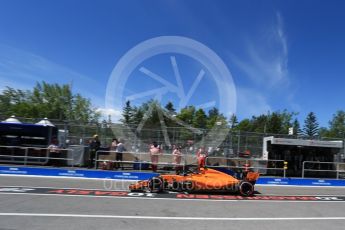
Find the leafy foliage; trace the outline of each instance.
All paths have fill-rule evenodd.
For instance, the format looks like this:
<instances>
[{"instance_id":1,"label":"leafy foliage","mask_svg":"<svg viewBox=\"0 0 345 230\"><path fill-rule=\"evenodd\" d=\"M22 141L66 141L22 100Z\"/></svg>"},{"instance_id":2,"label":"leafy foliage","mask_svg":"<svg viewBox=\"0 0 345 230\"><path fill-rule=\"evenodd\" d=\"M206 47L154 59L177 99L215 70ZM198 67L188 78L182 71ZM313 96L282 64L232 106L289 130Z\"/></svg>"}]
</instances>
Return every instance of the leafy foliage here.
<instances>
[{"instance_id":1,"label":"leafy foliage","mask_svg":"<svg viewBox=\"0 0 345 230\"><path fill-rule=\"evenodd\" d=\"M294 120L292 125L293 129L294 136L295 135L300 135L302 132L302 130L301 130L299 121L298 121L296 117L295 120Z\"/></svg>"},{"instance_id":2,"label":"leafy foliage","mask_svg":"<svg viewBox=\"0 0 345 230\"><path fill-rule=\"evenodd\" d=\"M82 122L86 122L97 121L101 115L92 107L90 100L83 97L79 94L73 94L69 85L49 84L43 81L42 83L37 83L32 91L26 91L15 89L8 87L0 94L0 113L6 116L16 115L20 117L39 118L46 117L50 119L69 120L74 120Z\"/></svg>"},{"instance_id":3,"label":"leafy foliage","mask_svg":"<svg viewBox=\"0 0 345 230\"><path fill-rule=\"evenodd\" d=\"M169 112L173 113L177 112L176 111L172 102L168 102L166 106L165 105L165 110L166 108Z\"/></svg>"},{"instance_id":4,"label":"leafy foliage","mask_svg":"<svg viewBox=\"0 0 345 230\"><path fill-rule=\"evenodd\" d=\"M124 108L123 107L123 111L122 113L123 119L121 120L124 124L131 125L134 119L134 110L131 105L130 102L131 101L127 101Z\"/></svg>"},{"instance_id":5,"label":"leafy foliage","mask_svg":"<svg viewBox=\"0 0 345 230\"><path fill-rule=\"evenodd\" d=\"M283 110L282 112L278 111L271 113L266 114L262 114L258 116L254 116L250 119L245 119L240 122L236 127L236 130L251 132L267 133L278 134L288 134L288 132L289 128L293 126L293 122L292 121L293 117L297 115L296 113L290 112Z\"/></svg>"},{"instance_id":6,"label":"leafy foliage","mask_svg":"<svg viewBox=\"0 0 345 230\"><path fill-rule=\"evenodd\" d=\"M195 113L195 115L193 119L193 123L192 123L195 128L198 128L205 129L207 124L207 117L204 110L202 109L198 109Z\"/></svg>"},{"instance_id":7,"label":"leafy foliage","mask_svg":"<svg viewBox=\"0 0 345 230\"><path fill-rule=\"evenodd\" d=\"M326 134L327 137L340 138L344 138L345 136L345 111L339 110L333 116L332 120L329 122L330 128Z\"/></svg>"},{"instance_id":8,"label":"leafy foliage","mask_svg":"<svg viewBox=\"0 0 345 230\"><path fill-rule=\"evenodd\" d=\"M235 130L237 128L238 122L237 116L234 114L232 114L229 120L230 129L233 130Z\"/></svg>"},{"instance_id":9,"label":"leafy foliage","mask_svg":"<svg viewBox=\"0 0 345 230\"><path fill-rule=\"evenodd\" d=\"M299 130L299 124L297 119L293 120L297 113L289 112L286 110L254 116L250 119L244 119L239 123L236 115L232 114L228 122L227 119L217 108L213 108L206 112L201 108L197 108L192 105L184 107L177 113L172 102L168 102L163 109L158 101L151 100L138 107L132 107L129 101L126 104L123 109L123 117L122 122L129 125L138 124L144 119L145 127L152 128L157 128L161 123L162 117L164 117L164 124L168 127L178 127L183 128L181 122L194 128L211 130L213 127L222 128L229 128L234 131L241 131L266 133L287 134L290 127L293 127ZM180 121L180 123L173 119L170 119L173 117ZM191 132L185 131L186 135Z\"/></svg>"},{"instance_id":10,"label":"leafy foliage","mask_svg":"<svg viewBox=\"0 0 345 230\"><path fill-rule=\"evenodd\" d=\"M304 135L309 138L312 138L318 135L319 133L319 125L317 121L317 119L314 113L312 112L310 112L307 116L304 123L303 132Z\"/></svg>"}]
</instances>

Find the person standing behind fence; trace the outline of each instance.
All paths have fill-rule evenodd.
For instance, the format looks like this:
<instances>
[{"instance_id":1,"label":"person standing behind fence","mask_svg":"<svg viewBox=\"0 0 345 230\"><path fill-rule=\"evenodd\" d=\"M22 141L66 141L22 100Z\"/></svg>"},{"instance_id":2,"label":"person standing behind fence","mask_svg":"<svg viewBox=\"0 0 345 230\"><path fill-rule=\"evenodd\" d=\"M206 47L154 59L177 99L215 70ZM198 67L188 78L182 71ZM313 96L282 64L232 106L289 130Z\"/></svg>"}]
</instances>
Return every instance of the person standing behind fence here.
<instances>
[{"instance_id":1,"label":"person standing behind fence","mask_svg":"<svg viewBox=\"0 0 345 230\"><path fill-rule=\"evenodd\" d=\"M121 167L122 171L123 169L124 171L123 164L119 162L122 161L123 161L123 154L126 150L126 149L123 142L124 142L123 140L119 140L118 144L117 142L116 152L115 150L116 154L116 162L115 167L116 169Z\"/></svg>"},{"instance_id":2,"label":"person standing behind fence","mask_svg":"<svg viewBox=\"0 0 345 230\"><path fill-rule=\"evenodd\" d=\"M88 167L91 168L95 166L94 164L96 153L100 148L100 144L101 145L97 134L95 134L89 144L90 150L89 159L89 163Z\"/></svg>"},{"instance_id":3,"label":"person standing behind fence","mask_svg":"<svg viewBox=\"0 0 345 230\"><path fill-rule=\"evenodd\" d=\"M108 155L114 156L114 158L109 158L112 160L116 160L116 150L118 144L118 140L115 138L113 138L111 143L110 148L111 153ZM116 164L116 162L109 162L109 168L111 169L115 168ZM113 154L114 152L115 154Z\"/></svg>"},{"instance_id":4,"label":"person standing behind fence","mask_svg":"<svg viewBox=\"0 0 345 230\"><path fill-rule=\"evenodd\" d=\"M179 147L175 147L172 153L173 157L173 163L175 164L175 168L177 175L181 170L182 168L181 163L182 157L181 146L177 146Z\"/></svg>"},{"instance_id":5,"label":"person standing behind fence","mask_svg":"<svg viewBox=\"0 0 345 230\"><path fill-rule=\"evenodd\" d=\"M56 167L61 166L61 164L62 162L58 159L55 158L59 158L61 157L60 153L61 155L60 149L58 145L58 140L55 138L54 138L51 143L48 147L49 159L48 161L51 165Z\"/></svg>"},{"instance_id":6,"label":"person standing behind fence","mask_svg":"<svg viewBox=\"0 0 345 230\"><path fill-rule=\"evenodd\" d=\"M112 138L112 142L110 147L110 151L116 151L117 145L118 145L118 141L115 137L113 140Z\"/></svg>"},{"instance_id":7,"label":"person standing behind fence","mask_svg":"<svg viewBox=\"0 0 345 230\"><path fill-rule=\"evenodd\" d=\"M207 150L206 152L205 147L201 147L197 152L196 154L198 162L198 169L206 167L205 166L206 162L206 158L208 155Z\"/></svg>"},{"instance_id":8,"label":"person standing behind fence","mask_svg":"<svg viewBox=\"0 0 345 230\"><path fill-rule=\"evenodd\" d=\"M159 145L155 142L154 141L150 147L151 166L153 172L156 172L157 170L157 165L159 161L160 149L158 146Z\"/></svg>"}]
</instances>

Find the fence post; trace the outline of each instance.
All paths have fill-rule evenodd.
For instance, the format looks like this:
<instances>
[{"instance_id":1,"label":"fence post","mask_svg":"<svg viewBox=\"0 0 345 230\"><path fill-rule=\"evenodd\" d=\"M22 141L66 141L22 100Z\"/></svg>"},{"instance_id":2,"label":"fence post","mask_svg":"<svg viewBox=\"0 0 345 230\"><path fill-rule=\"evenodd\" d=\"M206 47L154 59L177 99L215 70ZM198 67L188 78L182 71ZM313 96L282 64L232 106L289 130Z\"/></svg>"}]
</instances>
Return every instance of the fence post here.
<instances>
[{"instance_id":1,"label":"fence post","mask_svg":"<svg viewBox=\"0 0 345 230\"><path fill-rule=\"evenodd\" d=\"M238 143L237 150L237 157L240 151L240 138L241 134L240 136L240 131L238 131L238 141L237 145Z\"/></svg>"},{"instance_id":2,"label":"fence post","mask_svg":"<svg viewBox=\"0 0 345 230\"><path fill-rule=\"evenodd\" d=\"M24 164L26 167L27 163L28 151L28 148L25 148L25 153Z\"/></svg>"},{"instance_id":3,"label":"fence post","mask_svg":"<svg viewBox=\"0 0 345 230\"><path fill-rule=\"evenodd\" d=\"M50 149L45 149L45 159L44 160L49 164L50 159L51 157L50 153ZM41 157L41 155L43 149L41 149L40 152L39 156ZM39 160L41 164L41 158Z\"/></svg>"},{"instance_id":4,"label":"fence post","mask_svg":"<svg viewBox=\"0 0 345 230\"><path fill-rule=\"evenodd\" d=\"M303 161L302 166L302 178L304 178L305 168L305 161Z\"/></svg>"},{"instance_id":5,"label":"fence post","mask_svg":"<svg viewBox=\"0 0 345 230\"><path fill-rule=\"evenodd\" d=\"M73 169L74 167L74 149L71 149L72 154L72 158L71 165Z\"/></svg>"},{"instance_id":6,"label":"fence post","mask_svg":"<svg viewBox=\"0 0 345 230\"><path fill-rule=\"evenodd\" d=\"M143 164L142 157L142 153L140 150L139 154L139 158L138 162L139 166L139 170L141 173L142 169L142 162Z\"/></svg>"},{"instance_id":7,"label":"fence post","mask_svg":"<svg viewBox=\"0 0 345 230\"><path fill-rule=\"evenodd\" d=\"M96 151L95 155L94 164L95 164L94 169L97 169L98 157L98 151L100 150ZM91 160L92 161L92 157ZM91 163L92 163L93 162L91 162Z\"/></svg>"},{"instance_id":8,"label":"fence post","mask_svg":"<svg viewBox=\"0 0 345 230\"><path fill-rule=\"evenodd\" d=\"M182 167L183 173L185 173L187 160L187 152L185 151L186 152L182 154L183 158L183 169Z\"/></svg>"},{"instance_id":9,"label":"fence post","mask_svg":"<svg viewBox=\"0 0 345 230\"><path fill-rule=\"evenodd\" d=\"M288 168L288 162L286 161L283 162L284 166L284 173L283 177L286 178L286 171Z\"/></svg>"}]
</instances>

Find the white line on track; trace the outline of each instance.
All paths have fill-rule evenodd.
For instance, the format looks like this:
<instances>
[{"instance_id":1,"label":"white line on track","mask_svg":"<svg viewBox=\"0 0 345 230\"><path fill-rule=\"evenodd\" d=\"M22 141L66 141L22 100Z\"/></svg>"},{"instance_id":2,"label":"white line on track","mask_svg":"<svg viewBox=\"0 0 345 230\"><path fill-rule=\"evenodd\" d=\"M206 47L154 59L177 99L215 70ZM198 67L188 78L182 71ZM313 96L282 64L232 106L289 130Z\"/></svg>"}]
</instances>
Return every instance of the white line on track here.
<instances>
[{"instance_id":1,"label":"white line on track","mask_svg":"<svg viewBox=\"0 0 345 230\"><path fill-rule=\"evenodd\" d=\"M23 186L20 185L16 186L10 185L12 186L0 186L0 190L2 188L8 187L9 188L24 188L41 189L52 189L73 190L81 190L94 191L98 191L100 190L110 192L129 192L129 190L127 189L115 189L117 190L110 189L108 190L104 188L100 189L94 188L90 188L72 187L63 188L59 187L49 187L43 186L43 187Z\"/></svg>"},{"instance_id":2,"label":"white line on track","mask_svg":"<svg viewBox=\"0 0 345 230\"><path fill-rule=\"evenodd\" d=\"M51 196L62 197L71 198L76 197L83 198L106 199L139 199L143 200L160 201L182 201L205 202L253 202L276 203L316 203L314 202L323 203L344 203L345 201L345 200L335 201L329 201L325 200L321 201L313 200L308 201L298 200L300 201L288 200L230 200L200 199L178 198L160 198L154 197L154 198L139 196L128 196L124 197L118 196L102 196L84 195L62 194L54 194L32 193L14 193L0 192L0 195L17 195L40 196Z\"/></svg>"},{"instance_id":3,"label":"white line on track","mask_svg":"<svg viewBox=\"0 0 345 230\"><path fill-rule=\"evenodd\" d=\"M65 180L63 179L78 180L97 180L99 181L102 180L117 181L132 182L134 183L140 180L132 180L109 178L93 178L77 177L59 176L47 176L33 175L29 175L5 174L0 174L0 177L4 176L5 177L26 177L31 178L29 177L36 178L58 179Z\"/></svg>"},{"instance_id":4,"label":"white line on track","mask_svg":"<svg viewBox=\"0 0 345 230\"><path fill-rule=\"evenodd\" d=\"M250 217L246 218L228 217L230 218L224 217L178 217L156 216L131 216L109 215L97 215L75 214L62 214L58 213L54 214L32 213L0 213L0 216L5 216L36 217L55 217L78 218L96 218L119 219L137 219L160 220L189 220L208 221L212 220L221 221L279 221L312 220L323 220L321 221L330 220L345 220L345 217Z\"/></svg>"}]
</instances>

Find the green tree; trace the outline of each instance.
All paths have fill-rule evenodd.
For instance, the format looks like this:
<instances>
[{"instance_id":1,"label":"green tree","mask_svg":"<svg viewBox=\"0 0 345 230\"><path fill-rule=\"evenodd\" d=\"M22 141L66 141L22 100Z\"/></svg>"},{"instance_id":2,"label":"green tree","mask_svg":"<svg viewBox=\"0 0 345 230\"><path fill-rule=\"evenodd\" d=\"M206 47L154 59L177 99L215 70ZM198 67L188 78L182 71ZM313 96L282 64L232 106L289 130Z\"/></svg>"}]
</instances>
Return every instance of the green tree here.
<instances>
[{"instance_id":1,"label":"green tree","mask_svg":"<svg viewBox=\"0 0 345 230\"><path fill-rule=\"evenodd\" d=\"M19 116L32 117L30 113L30 107L31 107L29 99L31 95L31 92L29 91L18 90L10 87L6 87L6 89L0 95L0 113L5 115L6 116L16 115Z\"/></svg>"},{"instance_id":2,"label":"green tree","mask_svg":"<svg viewBox=\"0 0 345 230\"><path fill-rule=\"evenodd\" d=\"M195 115L193 121L193 126L196 128L206 129L207 122L207 118L206 114L204 110L200 108L201 109L198 109L195 113Z\"/></svg>"},{"instance_id":3,"label":"green tree","mask_svg":"<svg viewBox=\"0 0 345 230\"><path fill-rule=\"evenodd\" d=\"M269 116L264 114L257 116L253 116L251 120L250 121L251 125L250 126L250 130L245 130L247 131L258 132L263 133L270 132L269 129Z\"/></svg>"},{"instance_id":4,"label":"green tree","mask_svg":"<svg viewBox=\"0 0 345 230\"><path fill-rule=\"evenodd\" d=\"M237 128L238 123L239 123L236 115L234 114L233 113L230 117L229 123L230 125L230 129L233 130Z\"/></svg>"},{"instance_id":5,"label":"green tree","mask_svg":"<svg viewBox=\"0 0 345 230\"><path fill-rule=\"evenodd\" d=\"M129 101L126 102L126 104L123 109L123 118L121 121L122 123L131 125L131 126L140 124L141 122L143 130L144 129L150 129L157 128L162 125L162 120L165 121L164 112L164 111L159 102L155 100L150 100L137 107L132 107Z\"/></svg>"},{"instance_id":6,"label":"green tree","mask_svg":"<svg viewBox=\"0 0 345 230\"><path fill-rule=\"evenodd\" d=\"M300 124L297 118L295 118L292 125L293 129L293 134L298 136L299 135L302 133L300 126Z\"/></svg>"},{"instance_id":7,"label":"green tree","mask_svg":"<svg viewBox=\"0 0 345 230\"><path fill-rule=\"evenodd\" d=\"M133 109L129 100L128 101L127 100L123 109L122 116L123 118L121 119L122 123L126 124L127 125L132 125L132 124L134 113Z\"/></svg>"},{"instance_id":8,"label":"green tree","mask_svg":"<svg viewBox=\"0 0 345 230\"><path fill-rule=\"evenodd\" d=\"M215 125L217 125L217 127L224 128L228 126L228 123L226 118L222 113L221 114L217 108L214 107L208 111L207 122L207 126L206 124L207 129L211 129L214 128Z\"/></svg>"},{"instance_id":9,"label":"green tree","mask_svg":"<svg viewBox=\"0 0 345 230\"><path fill-rule=\"evenodd\" d=\"M179 114L177 114L177 118L182 121L188 124L192 125L193 123L194 118L196 109L195 108L194 106L188 106L182 109L181 110Z\"/></svg>"},{"instance_id":10,"label":"green tree","mask_svg":"<svg viewBox=\"0 0 345 230\"><path fill-rule=\"evenodd\" d=\"M250 120L251 119L242 119L244 120L240 121L237 127L238 130L241 131L245 131L249 132L252 131L252 124Z\"/></svg>"},{"instance_id":11,"label":"green tree","mask_svg":"<svg viewBox=\"0 0 345 230\"><path fill-rule=\"evenodd\" d=\"M85 122L97 122L100 116L100 114L98 113L92 108L91 101L88 99L83 98L80 94L75 94L77 95L72 96L72 103L68 104L63 107L62 108L67 110L66 117L67 115L68 119L73 120Z\"/></svg>"},{"instance_id":12,"label":"green tree","mask_svg":"<svg viewBox=\"0 0 345 230\"><path fill-rule=\"evenodd\" d=\"M321 127L319 130L319 133L320 137L333 138L335 137L331 135L329 129L325 127Z\"/></svg>"},{"instance_id":13,"label":"green tree","mask_svg":"<svg viewBox=\"0 0 345 230\"><path fill-rule=\"evenodd\" d=\"M135 125L139 125L141 122L144 116L144 112L141 107L137 108L139 107L134 107L133 110L133 115L132 124Z\"/></svg>"},{"instance_id":14,"label":"green tree","mask_svg":"<svg viewBox=\"0 0 345 230\"><path fill-rule=\"evenodd\" d=\"M334 114L332 119L329 123L329 132L328 137L340 138L344 138L345 136L345 111L339 110Z\"/></svg>"},{"instance_id":15,"label":"green tree","mask_svg":"<svg viewBox=\"0 0 345 230\"><path fill-rule=\"evenodd\" d=\"M167 111L173 114L176 112L176 111L172 102L169 101L166 105L165 108Z\"/></svg>"},{"instance_id":16,"label":"green tree","mask_svg":"<svg viewBox=\"0 0 345 230\"><path fill-rule=\"evenodd\" d=\"M253 116L251 120L252 126L252 130L250 131L257 132L267 133L282 134L287 134L289 129L292 125L292 118L297 114L293 112L289 112L286 110L282 111L277 111L272 113L264 114L257 116Z\"/></svg>"},{"instance_id":17,"label":"green tree","mask_svg":"<svg viewBox=\"0 0 345 230\"><path fill-rule=\"evenodd\" d=\"M270 133L274 133L278 134L283 133L283 128L284 130L283 123L283 119L282 114L281 114L278 112L273 112L268 119L269 119L267 132Z\"/></svg>"},{"instance_id":18,"label":"green tree","mask_svg":"<svg viewBox=\"0 0 345 230\"><path fill-rule=\"evenodd\" d=\"M312 112L310 112L307 116L304 122L303 133L306 137L311 138L312 138L318 135L319 131L319 125L317 121L316 115Z\"/></svg>"},{"instance_id":19,"label":"green tree","mask_svg":"<svg viewBox=\"0 0 345 230\"><path fill-rule=\"evenodd\" d=\"M162 108L159 102L155 100L150 100L142 105L141 108L143 112L144 110L144 115L143 119L145 120L145 125L150 128L156 128L161 126L161 121L160 116L163 116L162 109Z\"/></svg>"},{"instance_id":20,"label":"green tree","mask_svg":"<svg viewBox=\"0 0 345 230\"><path fill-rule=\"evenodd\" d=\"M219 119L220 113L219 115L219 111L218 109L214 107L215 108L213 108L208 111L207 122L207 128L210 129L214 126Z\"/></svg>"},{"instance_id":21,"label":"green tree","mask_svg":"<svg viewBox=\"0 0 345 230\"><path fill-rule=\"evenodd\" d=\"M30 90L27 91L17 90L7 87L0 95L0 112L3 114L8 116L14 114L21 117L41 118L46 117L50 119L69 120L77 120L81 122L86 122L97 121L101 115L92 106L90 100L83 97L79 94L73 95L69 85L49 84L43 81L42 83L37 83L31 92Z\"/></svg>"}]
</instances>

